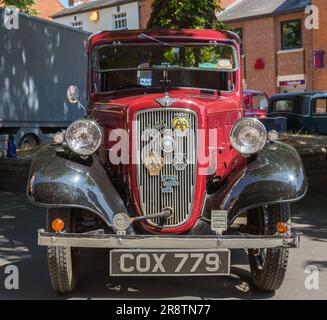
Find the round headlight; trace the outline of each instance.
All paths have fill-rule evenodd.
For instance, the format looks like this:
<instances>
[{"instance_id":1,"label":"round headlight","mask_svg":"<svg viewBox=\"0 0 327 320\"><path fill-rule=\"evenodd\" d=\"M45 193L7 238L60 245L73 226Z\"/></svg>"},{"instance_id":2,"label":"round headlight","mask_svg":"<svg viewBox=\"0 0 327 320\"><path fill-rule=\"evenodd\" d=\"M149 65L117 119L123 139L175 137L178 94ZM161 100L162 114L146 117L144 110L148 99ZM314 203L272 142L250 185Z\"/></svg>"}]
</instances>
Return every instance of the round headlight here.
<instances>
[{"instance_id":1,"label":"round headlight","mask_svg":"<svg viewBox=\"0 0 327 320\"><path fill-rule=\"evenodd\" d=\"M251 155L256 153L260 151L264 146L266 142L267 138L267 132L264 125L257 119L253 118L243 118L236 122L234 126L231 131L231 135L230 138L232 146L239 152L245 155Z\"/></svg>"},{"instance_id":2,"label":"round headlight","mask_svg":"<svg viewBox=\"0 0 327 320\"><path fill-rule=\"evenodd\" d=\"M89 120L77 120L70 125L66 131L65 136L66 141L69 148L74 152L79 155L86 156L90 155L97 151L100 146L102 139L102 131L99 125L95 121Z\"/></svg>"}]
</instances>

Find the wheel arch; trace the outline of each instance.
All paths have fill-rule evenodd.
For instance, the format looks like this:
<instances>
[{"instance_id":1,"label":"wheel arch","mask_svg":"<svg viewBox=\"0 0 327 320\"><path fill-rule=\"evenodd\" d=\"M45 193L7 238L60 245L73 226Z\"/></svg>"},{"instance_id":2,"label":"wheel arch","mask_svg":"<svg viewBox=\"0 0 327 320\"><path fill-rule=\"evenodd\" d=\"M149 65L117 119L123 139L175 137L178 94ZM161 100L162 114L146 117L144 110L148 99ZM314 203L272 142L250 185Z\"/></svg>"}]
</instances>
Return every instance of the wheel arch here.
<instances>
[{"instance_id":1,"label":"wheel arch","mask_svg":"<svg viewBox=\"0 0 327 320\"><path fill-rule=\"evenodd\" d=\"M268 205L296 202L304 197L307 191L308 185L303 165L300 156L294 148L284 143L277 142L266 146L258 155L255 161L249 164L246 170L238 179L225 196L221 205L222 209L228 210L230 222L234 221L239 215L249 210Z\"/></svg>"},{"instance_id":2,"label":"wheel arch","mask_svg":"<svg viewBox=\"0 0 327 320\"><path fill-rule=\"evenodd\" d=\"M113 227L112 222L113 216L117 213L127 213L125 206L117 191L112 184L102 164L99 159L95 154L84 160L81 158L70 154L51 146L47 146L40 149L37 153L32 163L29 175L27 190L27 195L33 204L41 207L52 208L74 208L88 211L95 214L103 220L109 227Z\"/></svg>"}]
</instances>

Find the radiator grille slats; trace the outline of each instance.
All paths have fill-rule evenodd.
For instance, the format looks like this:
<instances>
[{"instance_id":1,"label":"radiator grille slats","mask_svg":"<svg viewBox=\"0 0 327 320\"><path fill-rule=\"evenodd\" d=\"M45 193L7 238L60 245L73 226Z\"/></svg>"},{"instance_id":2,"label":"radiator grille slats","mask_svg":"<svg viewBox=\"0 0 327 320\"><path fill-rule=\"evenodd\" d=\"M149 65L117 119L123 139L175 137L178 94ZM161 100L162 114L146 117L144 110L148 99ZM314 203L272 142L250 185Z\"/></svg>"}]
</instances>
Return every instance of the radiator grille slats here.
<instances>
[{"instance_id":1,"label":"radiator grille slats","mask_svg":"<svg viewBox=\"0 0 327 320\"><path fill-rule=\"evenodd\" d=\"M169 207L173 209L174 214L163 222L159 219L153 220L148 220L151 224L161 227L175 227L184 223L188 218L192 210L195 186L197 150L196 139L197 117L194 112L182 109L150 109L138 113L136 117L136 128L137 140L136 144L138 188L139 189L141 206L143 215L148 215L161 212L164 208ZM176 149L170 153L164 153L161 147L161 139L155 139L150 135L150 140L146 140L146 133L151 129L156 129L157 133L161 132L160 137L165 130L169 130L174 137ZM150 176L148 169L145 167L142 155L146 155L153 150L164 158L164 164L159 176ZM180 114L182 114L187 117L191 124L185 135L176 137L172 127L173 119ZM172 192L168 193L162 192L162 176L173 176L178 178L178 186L174 186ZM182 153L188 162L184 170L177 170L173 164L176 153ZM157 130L160 126L161 130Z\"/></svg>"}]
</instances>

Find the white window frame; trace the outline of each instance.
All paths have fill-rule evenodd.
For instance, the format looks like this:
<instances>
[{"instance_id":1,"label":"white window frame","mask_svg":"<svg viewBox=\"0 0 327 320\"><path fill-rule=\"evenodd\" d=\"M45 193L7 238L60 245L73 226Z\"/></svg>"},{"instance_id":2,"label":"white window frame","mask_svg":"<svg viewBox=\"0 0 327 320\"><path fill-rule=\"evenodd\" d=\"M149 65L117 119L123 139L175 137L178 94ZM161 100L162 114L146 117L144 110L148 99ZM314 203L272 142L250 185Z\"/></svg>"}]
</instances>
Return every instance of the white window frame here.
<instances>
[{"instance_id":1,"label":"white window frame","mask_svg":"<svg viewBox=\"0 0 327 320\"><path fill-rule=\"evenodd\" d=\"M128 28L128 24L127 13L125 12L120 12L118 13L114 13L113 16L113 30L127 30Z\"/></svg>"},{"instance_id":2,"label":"white window frame","mask_svg":"<svg viewBox=\"0 0 327 320\"><path fill-rule=\"evenodd\" d=\"M78 29L83 29L83 21L81 20L76 20L75 22L74 20L71 24L73 28Z\"/></svg>"}]
</instances>

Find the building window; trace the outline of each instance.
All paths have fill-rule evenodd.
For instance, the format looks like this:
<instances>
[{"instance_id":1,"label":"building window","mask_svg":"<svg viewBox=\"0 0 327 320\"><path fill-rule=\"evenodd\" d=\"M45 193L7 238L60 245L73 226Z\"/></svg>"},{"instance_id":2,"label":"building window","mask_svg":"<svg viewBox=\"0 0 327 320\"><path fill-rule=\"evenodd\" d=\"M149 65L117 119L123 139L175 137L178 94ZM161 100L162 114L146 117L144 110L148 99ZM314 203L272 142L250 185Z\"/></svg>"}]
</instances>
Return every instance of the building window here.
<instances>
[{"instance_id":1,"label":"building window","mask_svg":"<svg viewBox=\"0 0 327 320\"><path fill-rule=\"evenodd\" d=\"M114 14L114 30L120 30L127 29L127 14L125 13L120 13L118 14Z\"/></svg>"},{"instance_id":2,"label":"building window","mask_svg":"<svg viewBox=\"0 0 327 320\"><path fill-rule=\"evenodd\" d=\"M72 22L72 27L76 28L77 29L82 29L83 27L83 22L81 21L74 21L76 22Z\"/></svg>"},{"instance_id":3,"label":"building window","mask_svg":"<svg viewBox=\"0 0 327 320\"><path fill-rule=\"evenodd\" d=\"M302 48L302 21L300 20L293 20L295 21L290 21L282 22L281 25L281 44L282 50L287 50L291 49Z\"/></svg>"}]
</instances>

